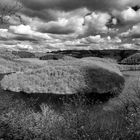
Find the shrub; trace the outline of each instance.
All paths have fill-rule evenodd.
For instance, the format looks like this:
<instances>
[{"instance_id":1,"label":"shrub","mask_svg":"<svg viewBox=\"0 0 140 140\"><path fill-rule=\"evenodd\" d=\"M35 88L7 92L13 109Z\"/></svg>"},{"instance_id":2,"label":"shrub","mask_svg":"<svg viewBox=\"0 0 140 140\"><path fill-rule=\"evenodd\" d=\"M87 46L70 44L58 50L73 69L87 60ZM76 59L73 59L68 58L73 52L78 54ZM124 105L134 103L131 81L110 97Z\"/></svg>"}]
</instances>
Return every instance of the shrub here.
<instances>
[{"instance_id":1,"label":"shrub","mask_svg":"<svg viewBox=\"0 0 140 140\"><path fill-rule=\"evenodd\" d=\"M33 108L37 101L33 101L33 106L28 106L21 100L17 101L13 100L14 104L10 104L8 108L6 108L0 115L0 130L3 134L0 133L0 137L5 139L14 140L38 140L36 139L43 140L90 140L94 139L101 140L140 140L140 126L139 122L140 116L140 94L139 79L132 78L130 82L126 83L126 86L122 93L117 97L104 104L100 103L94 104L87 104L88 101L86 99L83 95L78 94L68 101L64 99L63 104L60 109L54 109L49 103L44 103L40 105L40 110L36 110ZM42 71L48 75L54 76L54 73L53 73L47 69L38 69L35 71L25 73L35 74L38 75ZM106 105L112 108L114 108L109 110L105 109ZM29 103L32 104L30 100L29 99ZM22 80L21 78L17 80ZM54 68L53 66L51 70ZM114 103L117 102L117 104Z\"/></svg>"},{"instance_id":2,"label":"shrub","mask_svg":"<svg viewBox=\"0 0 140 140\"><path fill-rule=\"evenodd\" d=\"M34 140L38 139L42 140L45 139L50 140L54 139L63 140L75 140L79 139L82 140L97 139L106 140L104 139L111 140L126 139L128 140L139 139L140 137L138 119L138 113L130 111L127 107L121 110L117 111L106 111L102 110L102 104L98 105L90 106L86 105L86 102L83 97L80 96L73 99L68 103L64 101L64 105L61 111L57 111L47 104L40 104L40 111L35 111L27 106L24 102L17 102L8 109L4 111L0 117L0 131L2 127L4 129L2 138L18 140L22 139L27 140Z\"/></svg>"},{"instance_id":3,"label":"shrub","mask_svg":"<svg viewBox=\"0 0 140 140\"><path fill-rule=\"evenodd\" d=\"M41 112L37 112L35 113L32 109L28 108L25 109L25 105L23 109L22 104L21 106L17 106L21 108L17 108L16 106L13 108L11 108L5 112L0 116L0 126L4 128L5 128L4 136L2 137L6 137L9 139L18 139L16 140L22 139L29 140L38 138L43 139L45 139L44 138L49 140L54 139L60 135L61 135L61 125L63 125L63 118L51 109L46 105L42 105L41 108Z\"/></svg>"}]
</instances>

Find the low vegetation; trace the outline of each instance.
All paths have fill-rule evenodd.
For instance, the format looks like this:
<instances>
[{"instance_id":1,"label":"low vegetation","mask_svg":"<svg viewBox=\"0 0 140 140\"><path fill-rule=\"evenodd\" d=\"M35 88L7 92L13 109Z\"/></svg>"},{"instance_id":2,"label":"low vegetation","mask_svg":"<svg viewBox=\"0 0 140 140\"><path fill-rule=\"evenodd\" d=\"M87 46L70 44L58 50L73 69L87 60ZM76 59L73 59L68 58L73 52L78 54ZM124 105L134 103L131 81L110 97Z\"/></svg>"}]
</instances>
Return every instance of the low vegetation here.
<instances>
[{"instance_id":1,"label":"low vegetation","mask_svg":"<svg viewBox=\"0 0 140 140\"><path fill-rule=\"evenodd\" d=\"M139 53L139 50L119 50L121 49L117 50L118 49L114 50L116 49L111 50L113 49L109 50L67 50L52 52L59 55L61 54L64 55L68 55L78 58L89 57L93 57L108 58L114 59L118 62L119 62L124 59L136 53Z\"/></svg>"},{"instance_id":2,"label":"low vegetation","mask_svg":"<svg viewBox=\"0 0 140 140\"><path fill-rule=\"evenodd\" d=\"M1 47L0 54L0 58L2 58L8 60L12 60L20 58L18 55L11 53L13 52L6 49L2 49Z\"/></svg>"},{"instance_id":3,"label":"low vegetation","mask_svg":"<svg viewBox=\"0 0 140 140\"><path fill-rule=\"evenodd\" d=\"M41 67L41 65L32 63L30 62L25 61L21 61L17 59L13 60L7 60L3 58L0 58L0 73L10 73L19 72L28 71L33 69L37 69L37 68Z\"/></svg>"},{"instance_id":4,"label":"low vegetation","mask_svg":"<svg viewBox=\"0 0 140 140\"><path fill-rule=\"evenodd\" d=\"M27 51L12 51L12 54L19 57L20 58L35 58L36 57L35 54Z\"/></svg>"},{"instance_id":5,"label":"low vegetation","mask_svg":"<svg viewBox=\"0 0 140 140\"><path fill-rule=\"evenodd\" d=\"M43 56L42 56L38 59L43 60L58 60L63 58L63 55L59 54L55 54L51 53L52 54L47 54Z\"/></svg>"},{"instance_id":6,"label":"low vegetation","mask_svg":"<svg viewBox=\"0 0 140 140\"><path fill-rule=\"evenodd\" d=\"M121 64L132 65L136 65L140 64L140 53L135 53L137 54L134 54L130 56L129 57L122 60L121 63Z\"/></svg>"},{"instance_id":7,"label":"low vegetation","mask_svg":"<svg viewBox=\"0 0 140 140\"><path fill-rule=\"evenodd\" d=\"M121 71L139 71L140 69L140 65L124 65L120 64L122 65L117 65L117 66L120 70Z\"/></svg>"},{"instance_id":8,"label":"low vegetation","mask_svg":"<svg viewBox=\"0 0 140 140\"><path fill-rule=\"evenodd\" d=\"M32 98L28 98L24 101L20 99L21 100L14 100L11 105L2 112L0 116L0 128L1 130L0 137L5 139L12 140L20 140L18 139L25 140L34 140L38 139L43 140L43 139L52 140L52 139L57 140L78 140L76 139L83 140L95 139L106 140L116 140L120 139L125 140L138 140L140 137L139 119L140 115L139 104L132 104L130 101L126 103L123 97L120 101L123 103L119 109L116 105L114 110L105 109L105 107L112 107L112 104L108 103L106 104L98 102L91 102L87 104L88 100L83 96L78 95L73 98L69 101L62 99L61 109L55 109L54 106L47 103L43 103L39 104L38 101ZM37 110L35 108L38 103L39 109ZM127 92L126 94L131 94ZM118 96L116 100L117 102Z\"/></svg>"},{"instance_id":9,"label":"low vegetation","mask_svg":"<svg viewBox=\"0 0 140 140\"><path fill-rule=\"evenodd\" d=\"M64 94L68 94L87 93L85 94L92 93L98 93L100 94L111 93L109 92L118 94L123 86L124 82L124 80L119 70L112 64L106 60L104 60L96 58L86 58L86 59L71 61L63 61L64 62L60 61L56 62L55 61L53 65L52 64L47 66L40 69L33 70L28 72L24 72L12 74L4 77L4 78L1 82L2 89L18 92L22 91L28 93L43 93ZM59 66L58 64L61 62Z\"/></svg>"},{"instance_id":10,"label":"low vegetation","mask_svg":"<svg viewBox=\"0 0 140 140\"><path fill-rule=\"evenodd\" d=\"M9 140L83 140L140 140L140 134L140 83L139 72L122 71L125 78L125 88L121 91L124 84L124 79L122 78L122 74L116 66L115 61L93 57L79 59L68 57L56 61L52 60L42 61L38 59L25 59L7 60L3 58L0 58L0 64L1 72L17 72L15 73L0 77L2 79L1 84L4 89L0 88L0 139ZM79 94L79 92L84 93L88 93L87 90L94 91L94 96L87 96L87 94ZM63 93L63 95L49 94L41 94L40 91L44 93L48 92ZM113 94L116 93L116 87L118 92L117 96L110 96L109 91L114 91ZM64 95L64 93L71 93L75 92L78 94L70 95ZM15 92L10 92L13 91L19 91L19 93ZM36 95L31 93L36 92ZM95 93L97 89L98 94ZM11 91L5 91L10 89Z\"/></svg>"}]
</instances>

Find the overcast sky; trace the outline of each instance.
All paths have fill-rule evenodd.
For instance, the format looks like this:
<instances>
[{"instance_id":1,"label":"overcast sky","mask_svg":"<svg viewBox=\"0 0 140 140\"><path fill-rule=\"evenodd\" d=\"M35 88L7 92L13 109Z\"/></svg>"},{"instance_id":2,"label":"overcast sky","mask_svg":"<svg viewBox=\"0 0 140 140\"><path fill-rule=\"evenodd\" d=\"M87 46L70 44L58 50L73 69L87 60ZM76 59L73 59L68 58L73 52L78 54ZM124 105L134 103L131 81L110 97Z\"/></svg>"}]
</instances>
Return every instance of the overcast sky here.
<instances>
[{"instance_id":1,"label":"overcast sky","mask_svg":"<svg viewBox=\"0 0 140 140\"><path fill-rule=\"evenodd\" d=\"M121 47L130 48L139 48L140 40L140 0L22 0L21 3L23 7L17 14L20 18L13 16L5 18L9 18L9 25L5 29L1 28L0 31L0 40L1 46L23 48L43 50L68 49L76 49L74 48L83 49L96 49L123 48ZM9 5L14 4L15 0L0 0L0 3Z\"/></svg>"}]
</instances>

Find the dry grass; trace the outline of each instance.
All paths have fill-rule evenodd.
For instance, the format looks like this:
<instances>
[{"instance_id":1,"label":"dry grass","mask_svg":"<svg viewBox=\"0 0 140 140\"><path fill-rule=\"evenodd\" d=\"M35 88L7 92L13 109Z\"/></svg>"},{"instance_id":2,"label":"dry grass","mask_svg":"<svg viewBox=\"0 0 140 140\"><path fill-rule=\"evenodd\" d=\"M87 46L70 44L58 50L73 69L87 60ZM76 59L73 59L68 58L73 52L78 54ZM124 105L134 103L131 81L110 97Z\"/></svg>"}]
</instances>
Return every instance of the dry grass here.
<instances>
[{"instance_id":1,"label":"dry grass","mask_svg":"<svg viewBox=\"0 0 140 140\"><path fill-rule=\"evenodd\" d=\"M63 102L61 109L57 109L47 102L43 103L39 103L38 100L32 100L32 98L28 98L29 101L20 99L15 99L7 97L6 91L2 97L2 89L0 92L0 106L7 103L3 109L0 114L0 137L9 140L46 140L140 140L140 96L139 77L139 73L132 73L125 72L126 85L123 91L119 96L109 100L108 102L104 103L97 102L96 104L92 102L87 101L84 95L78 95L74 97L68 101L64 99L62 100ZM11 78L9 84L13 85L13 80L14 82L18 81L26 80L23 75L24 75L31 80L23 82L30 85L29 81L35 80L34 76L35 77L43 79L43 78L47 78L47 75L51 75L55 80L61 78L62 76L65 80L69 77L68 82L71 78L68 74L73 73L75 79L77 72L77 66L79 69L80 65L77 60L74 62L74 66L66 66L67 62L61 60L57 63L53 63L52 61L46 62L52 65L52 67L42 68L31 72L19 73L19 77L18 74L14 74L6 78ZM81 61L88 62L83 65L87 68L94 69L88 66L93 62L88 61L87 58ZM114 70L115 66L109 63L109 69ZM92 73L93 72L88 71L90 78ZM39 110L36 110L36 103L39 107ZM20 82L15 83L15 87L16 89L18 83ZM105 64L104 60L100 65ZM104 85L108 81L103 81L106 82L101 84ZM101 74L105 74L100 71L99 72ZM37 84L40 81L36 80ZM19 94L14 93L14 96ZM59 62L61 65L59 68ZM14 80L15 76L17 80ZM54 69L57 67L59 69ZM59 108L57 104L55 105ZM98 77L101 75L97 75ZM94 72L97 73L97 71ZM44 75L41 74L44 73ZM27 85L24 86L27 87Z\"/></svg>"},{"instance_id":2,"label":"dry grass","mask_svg":"<svg viewBox=\"0 0 140 140\"><path fill-rule=\"evenodd\" d=\"M44 66L45 65L40 66L42 65L35 63L27 61L22 61L19 59L11 60L7 60L3 58L0 58L0 73L3 73L1 74L6 73L11 73L15 72L26 71L39 68Z\"/></svg>"},{"instance_id":3,"label":"dry grass","mask_svg":"<svg viewBox=\"0 0 140 140\"><path fill-rule=\"evenodd\" d=\"M87 104L87 100L84 96L78 95L73 97L68 103L67 100L63 100L63 104L60 109L56 109L48 103L44 103L38 104L38 101L29 99L28 104L24 101L20 99L21 100L13 100L11 104L6 107L3 111L0 116L0 129L3 133L0 138L11 140L17 140L21 139L28 140L34 140L38 139L43 140L45 139L50 140L89 140L93 139L107 140L116 140L120 139L125 140L136 140L140 139L140 130L139 125L140 127L139 121L140 115L139 104L133 104L134 95L132 97L133 92L136 98L140 100L138 92L140 93L138 87L134 88L135 92L127 87L130 81L128 80L127 86L123 92L120 96L110 100L106 103L102 103L92 104L94 103ZM39 105L40 110L35 110L35 103ZM1 96L0 100L5 102ZM129 94L129 96L126 95Z\"/></svg>"},{"instance_id":4,"label":"dry grass","mask_svg":"<svg viewBox=\"0 0 140 140\"><path fill-rule=\"evenodd\" d=\"M139 113L133 112L128 109L123 109L119 111L104 111L103 108L104 105L100 104L101 105L90 105L89 107L80 95L79 97L72 100L68 103L64 101L64 105L62 110L60 112L55 110L47 104L40 104L40 111L36 111L29 107L22 101L18 102L11 106L3 112L0 116L0 129L3 130L3 135L0 137L11 140L12 139L17 140L21 139L28 140L34 140L38 139L43 140L45 139L50 140L78 140L76 139L83 140L95 139L106 140L119 140L117 139L130 140L139 139L140 137L138 119Z\"/></svg>"},{"instance_id":5,"label":"dry grass","mask_svg":"<svg viewBox=\"0 0 140 140\"><path fill-rule=\"evenodd\" d=\"M115 90L116 94L117 94L119 89L122 88L124 81L123 77L122 77L120 72L115 66L107 61L100 59L95 58L97 59L86 58L86 59L71 61L47 61L49 66L27 72L22 73L18 73L6 76L4 78L1 82L3 89L8 90L14 91L18 92L23 91L27 93L46 93L63 94L67 94L86 93L91 93L93 92L102 94L110 92L114 93Z\"/></svg>"},{"instance_id":6,"label":"dry grass","mask_svg":"<svg viewBox=\"0 0 140 140\"><path fill-rule=\"evenodd\" d=\"M139 71L140 69L140 65L117 65L117 66L120 70L121 71Z\"/></svg>"}]
</instances>

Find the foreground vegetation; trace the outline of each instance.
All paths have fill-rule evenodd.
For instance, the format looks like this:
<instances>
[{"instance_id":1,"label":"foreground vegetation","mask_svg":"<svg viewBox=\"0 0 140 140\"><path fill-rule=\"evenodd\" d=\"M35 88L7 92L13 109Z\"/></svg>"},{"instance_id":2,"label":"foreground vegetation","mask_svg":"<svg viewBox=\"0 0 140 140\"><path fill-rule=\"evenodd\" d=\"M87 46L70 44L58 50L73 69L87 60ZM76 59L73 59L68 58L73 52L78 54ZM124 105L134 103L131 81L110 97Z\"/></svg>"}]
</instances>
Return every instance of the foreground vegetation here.
<instances>
[{"instance_id":1,"label":"foreground vegetation","mask_svg":"<svg viewBox=\"0 0 140 140\"><path fill-rule=\"evenodd\" d=\"M139 122L140 116L139 103L135 104L130 101L126 103L124 99L120 100L123 104L121 105L121 109L114 105L115 109L109 109L108 106L112 107L111 103L101 103L100 100L101 99L89 101L87 97L77 95L70 98L55 98L59 101L52 99L53 102L39 102L39 96L36 98L25 96L26 100L21 99L17 98L13 100L14 99L8 99L11 101L10 106L6 105L1 113L0 118L0 131L1 129L0 137L5 139L12 140L37 140L35 139L46 140L89 140L93 139L98 140L98 139L103 140L116 140L120 139L125 140L138 140L140 137L140 133ZM1 97L0 102L6 102L2 99ZM119 103L117 96L115 100ZM59 109L57 108L59 104Z\"/></svg>"},{"instance_id":2,"label":"foreground vegetation","mask_svg":"<svg viewBox=\"0 0 140 140\"><path fill-rule=\"evenodd\" d=\"M117 139L126 140L140 140L140 126L139 122L140 116L140 98L139 94L140 92L140 88L137 83L133 85L134 81L138 83L137 75L140 73L135 74L125 73L126 81L126 85L124 91L117 97L110 99L109 95L102 95L96 98L89 96L80 95L72 96L66 96L38 95L28 95L24 93L14 93L6 91L1 90L0 99L0 138L3 138L7 140L39 140L89 140L93 139L98 140L119 140Z\"/></svg>"},{"instance_id":3,"label":"foreground vegetation","mask_svg":"<svg viewBox=\"0 0 140 140\"><path fill-rule=\"evenodd\" d=\"M3 90L0 87L0 139L9 140L78 140L140 140L140 89L139 78L140 72L131 72L128 71L123 73L126 81L124 90L117 96L113 96L109 94L96 94L93 97L91 94L83 95L85 94L67 95L37 94L29 94L22 92L17 93ZM46 78L46 73L54 78L58 79L58 77L65 76L62 85L67 82L71 82L75 86L79 85L79 89L82 89L83 87L80 79L78 83L70 80L78 80L77 75L72 74L68 75L68 70L75 73L77 71L77 67L82 64L75 58L67 57L62 60L55 61L51 60L47 61L43 61L36 59L19 59L6 60L1 57L0 66L4 66L3 71L7 68L11 70L14 66L14 71L9 72L18 72L18 74L12 74L11 80L18 81L24 81L22 86L26 83L25 87L31 84L27 83L34 81L34 76L38 78L43 72L41 79ZM88 68L89 64L91 65L93 61L99 66L101 66L108 70L113 71L121 75L114 65L112 66L109 61L104 59L100 59L100 63L96 60L100 58L83 58L82 60L84 63L84 67ZM106 83L109 82L104 80L105 78L101 77L101 80ZM26 78L30 80L28 82L24 80L26 74ZM58 67L59 71L54 70L54 67ZM44 68L44 66L48 66L48 69ZM35 83L40 83L37 79ZM55 72L51 72L52 68ZM81 72L81 68L77 73ZM9 84L13 85L14 83L12 82ZM67 64L67 69L64 68ZM99 77L101 75L100 71L100 75L96 75ZM103 83L99 86L105 85ZM1 79L4 77L2 75ZM68 66L72 65L73 67ZM76 70L72 68L76 68ZM15 87L17 87L15 83ZM32 78L31 73L33 76Z\"/></svg>"},{"instance_id":4,"label":"foreground vegetation","mask_svg":"<svg viewBox=\"0 0 140 140\"><path fill-rule=\"evenodd\" d=\"M101 94L114 93L115 90L116 94L118 94L123 87L124 83L124 79L118 68L113 64L106 60L97 58L87 58L85 59L75 60L52 61L43 67L38 69L24 72L20 72L12 74L5 76L1 82L1 85L4 90L8 90L18 92L25 92L30 94L33 93L44 93L61 94L65 95L66 94L78 94L76 93L86 94L93 93L91 94L97 93Z\"/></svg>"}]
</instances>

